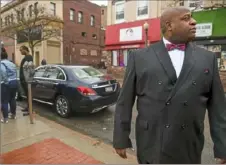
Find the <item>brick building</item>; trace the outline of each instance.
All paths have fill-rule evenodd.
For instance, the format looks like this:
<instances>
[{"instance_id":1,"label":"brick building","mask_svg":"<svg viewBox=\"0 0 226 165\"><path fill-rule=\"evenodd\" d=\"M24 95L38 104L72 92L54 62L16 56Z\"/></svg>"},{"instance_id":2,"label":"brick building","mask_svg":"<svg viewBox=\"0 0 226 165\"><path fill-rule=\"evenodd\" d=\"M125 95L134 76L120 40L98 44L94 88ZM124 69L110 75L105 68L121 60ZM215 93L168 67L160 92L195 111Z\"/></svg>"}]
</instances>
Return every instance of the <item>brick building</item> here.
<instances>
[{"instance_id":1,"label":"brick building","mask_svg":"<svg viewBox=\"0 0 226 165\"><path fill-rule=\"evenodd\" d=\"M101 55L104 42L104 34L101 28L101 7L88 1L84 0L85 1L63 1L63 17L64 21L63 36L63 54L64 64L90 64L94 65L100 62Z\"/></svg>"}]
</instances>

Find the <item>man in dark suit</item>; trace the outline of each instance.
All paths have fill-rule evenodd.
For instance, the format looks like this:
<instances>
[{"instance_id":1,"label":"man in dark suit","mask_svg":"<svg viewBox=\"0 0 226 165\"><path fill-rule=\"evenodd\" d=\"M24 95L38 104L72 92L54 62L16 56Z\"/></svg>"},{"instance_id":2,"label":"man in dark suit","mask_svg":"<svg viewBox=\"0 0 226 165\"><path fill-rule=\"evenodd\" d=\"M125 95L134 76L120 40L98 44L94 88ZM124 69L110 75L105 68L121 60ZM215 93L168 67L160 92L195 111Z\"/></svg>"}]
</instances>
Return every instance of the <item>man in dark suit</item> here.
<instances>
[{"instance_id":1,"label":"man in dark suit","mask_svg":"<svg viewBox=\"0 0 226 165\"><path fill-rule=\"evenodd\" d=\"M162 41L152 45L147 48L131 52L125 74L123 87L116 106L114 131L113 140L113 145L117 152L122 158L126 158L126 149L133 147L130 138L132 110L135 99L137 96L137 106L138 114L136 122L136 132L137 154L139 164L197 164L201 163L201 155L204 143L204 122L206 111L208 109L211 136L214 143L214 157L219 160L219 163L225 163L226 157L226 103L222 86L218 71L217 60L215 54L194 45L190 42L195 38L196 29L195 28L196 22L192 17L191 12L185 8L177 7L168 9L161 15L161 26L163 37Z\"/></svg>"}]
</instances>

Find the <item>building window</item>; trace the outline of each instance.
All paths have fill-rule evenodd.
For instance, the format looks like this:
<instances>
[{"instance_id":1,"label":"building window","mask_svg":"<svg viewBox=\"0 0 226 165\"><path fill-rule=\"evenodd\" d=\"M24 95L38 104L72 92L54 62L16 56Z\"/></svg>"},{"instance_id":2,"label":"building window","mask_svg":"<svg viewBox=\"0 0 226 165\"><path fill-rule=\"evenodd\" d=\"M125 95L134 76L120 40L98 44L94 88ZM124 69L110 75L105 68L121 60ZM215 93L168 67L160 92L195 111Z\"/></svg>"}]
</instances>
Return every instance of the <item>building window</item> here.
<instances>
[{"instance_id":1,"label":"building window","mask_svg":"<svg viewBox=\"0 0 226 165\"><path fill-rule=\"evenodd\" d=\"M188 3L190 9L194 9L198 8L201 4L202 3L201 0L189 0Z\"/></svg>"},{"instance_id":2,"label":"building window","mask_svg":"<svg viewBox=\"0 0 226 165\"><path fill-rule=\"evenodd\" d=\"M84 37L86 37L87 33L86 35L86 32L82 32L81 35Z\"/></svg>"},{"instance_id":3,"label":"building window","mask_svg":"<svg viewBox=\"0 0 226 165\"><path fill-rule=\"evenodd\" d=\"M97 56L97 50L91 50L90 53L91 56Z\"/></svg>"},{"instance_id":4,"label":"building window","mask_svg":"<svg viewBox=\"0 0 226 165\"><path fill-rule=\"evenodd\" d=\"M104 15L104 10L101 10L101 14Z\"/></svg>"},{"instance_id":5,"label":"building window","mask_svg":"<svg viewBox=\"0 0 226 165\"><path fill-rule=\"evenodd\" d=\"M125 2L123 1L119 1L115 3L115 9L116 19L115 17L116 23L118 23L124 22L124 14Z\"/></svg>"},{"instance_id":6,"label":"building window","mask_svg":"<svg viewBox=\"0 0 226 165\"><path fill-rule=\"evenodd\" d=\"M90 21L90 25L93 26L95 25L95 17L92 15L91 14Z\"/></svg>"},{"instance_id":7,"label":"building window","mask_svg":"<svg viewBox=\"0 0 226 165\"><path fill-rule=\"evenodd\" d=\"M14 23L14 16L15 15L11 14L11 22Z\"/></svg>"},{"instance_id":8,"label":"building window","mask_svg":"<svg viewBox=\"0 0 226 165\"><path fill-rule=\"evenodd\" d=\"M116 50L112 51L112 65L115 66L119 66L123 67L127 66L127 61L128 51L130 50Z\"/></svg>"},{"instance_id":9,"label":"building window","mask_svg":"<svg viewBox=\"0 0 226 165\"><path fill-rule=\"evenodd\" d=\"M33 5L29 5L29 15L31 18L33 10Z\"/></svg>"},{"instance_id":10,"label":"building window","mask_svg":"<svg viewBox=\"0 0 226 165\"><path fill-rule=\"evenodd\" d=\"M74 17L75 11L74 9L70 9L70 21L74 21Z\"/></svg>"},{"instance_id":11,"label":"building window","mask_svg":"<svg viewBox=\"0 0 226 165\"><path fill-rule=\"evenodd\" d=\"M25 16L25 11L24 7L21 11L21 19L24 20Z\"/></svg>"},{"instance_id":12,"label":"building window","mask_svg":"<svg viewBox=\"0 0 226 165\"><path fill-rule=\"evenodd\" d=\"M34 10L35 16L38 12L38 3L37 1L34 5Z\"/></svg>"},{"instance_id":13,"label":"building window","mask_svg":"<svg viewBox=\"0 0 226 165\"><path fill-rule=\"evenodd\" d=\"M56 4L52 2L50 2L50 8L51 14L55 16L56 14Z\"/></svg>"},{"instance_id":14,"label":"building window","mask_svg":"<svg viewBox=\"0 0 226 165\"><path fill-rule=\"evenodd\" d=\"M148 5L149 1L145 0L139 0L141 1L137 1L137 17L140 18L148 18Z\"/></svg>"},{"instance_id":15,"label":"building window","mask_svg":"<svg viewBox=\"0 0 226 165\"><path fill-rule=\"evenodd\" d=\"M78 23L83 23L83 13L82 12L78 12Z\"/></svg>"},{"instance_id":16,"label":"building window","mask_svg":"<svg viewBox=\"0 0 226 165\"><path fill-rule=\"evenodd\" d=\"M96 40L97 39L97 35L95 33L94 35L93 33L92 38Z\"/></svg>"},{"instance_id":17,"label":"building window","mask_svg":"<svg viewBox=\"0 0 226 165\"><path fill-rule=\"evenodd\" d=\"M19 22L21 19L20 13L21 12L17 11L17 21Z\"/></svg>"},{"instance_id":18,"label":"building window","mask_svg":"<svg viewBox=\"0 0 226 165\"><path fill-rule=\"evenodd\" d=\"M88 53L87 49L80 49L80 55L85 56L89 55L88 54Z\"/></svg>"},{"instance_id":19,"label":"building window","mask_svg":"<svg viewBox=\"0 0 226 165\"><path fill-rule=\"evenodd\" d=\"M8 20L6 16L5 18L5 24L7 27L8 24Z\"/></svg>"},{"instance_id":20,"label":"building window","mask_svg":"<svg viewBox=\"0 0 226 165\"><path fill-rule=\"evenodd\" d=\"M180 0L179 2L179 6L184 6L184 0Z\"/></svg>"}]
</instances>

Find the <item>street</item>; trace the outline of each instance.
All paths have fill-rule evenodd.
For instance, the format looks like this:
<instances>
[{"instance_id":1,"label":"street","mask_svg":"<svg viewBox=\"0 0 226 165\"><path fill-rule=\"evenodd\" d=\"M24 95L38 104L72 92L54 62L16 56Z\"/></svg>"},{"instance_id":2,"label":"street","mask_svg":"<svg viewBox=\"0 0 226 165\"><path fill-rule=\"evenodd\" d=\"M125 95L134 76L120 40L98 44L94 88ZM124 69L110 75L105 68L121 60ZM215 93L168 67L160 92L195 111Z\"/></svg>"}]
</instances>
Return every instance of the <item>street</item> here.
<instances>
[{"instance_id":1,"label":"street","mask_svg":"<svg viewBox=\"0 0 226 165\"><path fill-rule=\"evenodd\" d=\"M88 115L82 114L78 114L74 116L69 119L62 118L57 116L57 114L53 111L52 107L48 105L44 105L40 103L34 102L33 105L35 112L40 115L56 122L71 129L82 133L98 139L100 141L102 141L106 143L112 144L113 130L114 110L115 106L110 107L106 110L93 114ZM215 162L213 158L213 154L212 149L213 147L211 139L209 133L209 128L207 120L206 119L205 128L205 134L206 140L203 153L202 159L202 163L205 164L214 164ZM134 109L134 111L132 121L132 126L131 139L133 143L134 149L135 147L135 137L134 133L135 129L135 121L137 113ZM18 105L23 106L24 106L25 102L23 100L22 102L18 102ZM134 150L129 150L130 153L135 154Z\"/></svg>"}]
</instances>

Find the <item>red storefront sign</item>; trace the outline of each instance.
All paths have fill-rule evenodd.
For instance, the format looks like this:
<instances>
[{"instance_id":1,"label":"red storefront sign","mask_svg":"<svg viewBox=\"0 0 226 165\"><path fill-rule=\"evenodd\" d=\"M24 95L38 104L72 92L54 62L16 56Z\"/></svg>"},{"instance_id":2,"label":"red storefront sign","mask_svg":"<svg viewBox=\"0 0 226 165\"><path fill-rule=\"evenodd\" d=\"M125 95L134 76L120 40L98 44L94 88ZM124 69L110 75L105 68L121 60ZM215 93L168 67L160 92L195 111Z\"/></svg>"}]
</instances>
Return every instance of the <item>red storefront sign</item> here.
<instances>
[{"instance_id":1,"label":"red storefront sign","mask_svg":"<svg viewBox=\"0 0 226 165\"><path fill-rule=\"evenodd\" d=\"M143 27L143 26L146 21L149 25L148 32L148 42L151 43L159 41L161 38L160 21L159 17L154 19L150 19L142 20L131 22L129 22L118 24L108 26L106 30L106 41L105 39L106 50L126 49L135 48L141 48L145 46L145 41L146 37L145 35L145 31Z\"/></svg>"}]
</instances>

